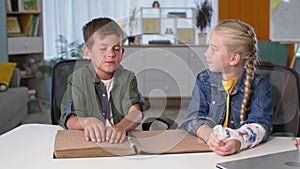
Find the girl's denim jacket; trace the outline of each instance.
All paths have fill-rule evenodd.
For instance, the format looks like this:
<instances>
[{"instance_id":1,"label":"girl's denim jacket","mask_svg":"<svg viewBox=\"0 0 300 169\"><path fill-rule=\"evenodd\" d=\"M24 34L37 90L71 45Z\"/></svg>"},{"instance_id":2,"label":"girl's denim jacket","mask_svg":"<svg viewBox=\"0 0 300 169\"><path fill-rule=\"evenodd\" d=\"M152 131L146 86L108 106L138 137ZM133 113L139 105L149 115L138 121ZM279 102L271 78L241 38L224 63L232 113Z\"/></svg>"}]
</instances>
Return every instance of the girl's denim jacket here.
<instances>
[{"instance_id":1,"label":"girl's denim jacket","mask_svg":"<svg viewBox=\"0 0 300 169\"><path fill-rule=\"evenodd\" d=\"M186 130L195 135L198 128L201 124L206 124L213 128L216 124L223 124L225 118L226 102L227 94L222 84L222 77L221 73L212 72L207 69L199 73L196 80L195 86L192 93L192 99L189 105L187 118L183 123L180 128ZM271 86L268 80L264 76L257 74L256 72L251 84L251 93L246 112L246 120L241 123L240 116L241 105L244 97L245 89L244 81L246 76L246 71L244 70L239 77L230 95L230 107L229 128L236 129L247 123L257 123L261 125L265 128L266 132L263 142L267 140L272 132L272 126L273 108L271 94Z\"/></svg>"}]
</instances>

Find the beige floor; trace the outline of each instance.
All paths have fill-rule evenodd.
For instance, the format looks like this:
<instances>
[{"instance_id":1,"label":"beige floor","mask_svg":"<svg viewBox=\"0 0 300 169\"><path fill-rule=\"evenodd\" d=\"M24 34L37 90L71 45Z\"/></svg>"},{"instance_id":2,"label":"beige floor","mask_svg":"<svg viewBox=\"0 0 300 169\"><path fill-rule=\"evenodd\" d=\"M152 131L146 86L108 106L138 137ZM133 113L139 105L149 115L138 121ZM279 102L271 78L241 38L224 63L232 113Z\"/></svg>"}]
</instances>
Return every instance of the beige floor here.
<instances>
[{"instance_id":1,"label":"beige floor","mask_svg":"<svg viewBox=\"0 0 300 169\"><path fill-rule=\"evenodd\" d=\"M29 103L28 106L28 111L29 111L26 117L25 118L21 123L23 124L34 123L47 124L51 124L50 106L49 103L43 103L43 109L41 113L40 111L37 104L35 103Z\"/></svg>"},{"instance_id":2,"label":"beige floor","mask_svg":"<svg viewBox=\"0 0 300 169\"><path fill-rule=\"evenodd\" d=\"M144 113L144 119L146 119L149 117L157 117L162 115L168 117L172 119L179 125L180 125L186 116L187 111L187 107L186 105L181 107L182 108L176 107L166 107L165 105L159 106L158 107L157 105L152 107ZM41 113L39 110L37 104L31 103L28 108L29 112L27 116L22 122L22 124L33 123L47 124L51 124L50 105L46 103L43 103L43 110ZM166 126L159 122L154 122L151 128L152 129L158 129L163 128ZM140 125L138 129L141 129Z\"/></svg>"}]
</instances>

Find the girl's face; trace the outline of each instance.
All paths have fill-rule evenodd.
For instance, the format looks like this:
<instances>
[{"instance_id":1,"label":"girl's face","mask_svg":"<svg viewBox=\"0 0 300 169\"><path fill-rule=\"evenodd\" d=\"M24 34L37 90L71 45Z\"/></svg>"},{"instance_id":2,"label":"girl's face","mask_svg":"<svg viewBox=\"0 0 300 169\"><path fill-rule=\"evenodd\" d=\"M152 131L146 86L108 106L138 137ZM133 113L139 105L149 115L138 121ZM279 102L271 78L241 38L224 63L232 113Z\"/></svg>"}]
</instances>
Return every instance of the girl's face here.
<instances>
[{"instance_id":1,"label":"girl's face","mask_svg":"<svg viewBox=\"0 0 300 169\"><path fill-rule=\"evenodd\" d=\"M230 57L224 44L225 42L225 37L224 33L220 32L221 31L213 30L210 36L209 45L209 46L207 50L204 54L206 56L206 60L208 65L209 70L213 72L220 72L224 73L225 72L229 69L230 65L229 63L230 61Z\"/></svg>"},{"instance_id":2,"label":"girl's face","mask_svg":"<svg viewBox=\"0 0 300 169\"><path fill-rule=\"evenodd\" d=\"M112 77L114 72L120 64L124 50L122 44L122 39L119 37L113 34L109 35L108 35L101 39L99 36L94 36L94 43L91 49L86 48L85 46L85 54L87 58L87 59L91 59L91 61L94 66L96 73L100 79L104 80L113 78Z\"/></svg>"}]
</instances>

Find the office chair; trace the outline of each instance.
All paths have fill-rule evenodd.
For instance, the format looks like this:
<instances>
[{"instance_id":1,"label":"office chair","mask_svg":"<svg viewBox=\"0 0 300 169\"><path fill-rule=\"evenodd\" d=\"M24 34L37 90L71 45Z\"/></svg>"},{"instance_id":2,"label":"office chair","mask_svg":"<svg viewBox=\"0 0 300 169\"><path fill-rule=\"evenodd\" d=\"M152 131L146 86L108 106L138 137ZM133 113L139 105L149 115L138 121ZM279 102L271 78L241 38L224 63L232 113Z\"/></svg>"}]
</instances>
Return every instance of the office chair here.
<instances>
[{"instance_id":1,"label":"office chair","mask_svg":"<svg viewBox=\"0 0 300 169\"><path fill-rule=\"evenodd\" d=\"M62 99L67 86L67 77L75 70L85 65L90 63L90 61L85 59L75 59L71 60L66 60L59 62L53 67L52 76L52 83L51 104L51 118L52 124L56 125L60 124L59 123L61 112L61 101ZM160 116L158 117L151 117L145 120L145 123L142 124L142 130L148 130L152 129L150 128L153 122L157 120L165 124L168 127L165 129L174 129L178 126L176 122L169 118L164 116Z\"/></svg>"},{"instance_id":2,"label":"office chair","mask_svg":"<svg viewBox=\"0 0 300 169\"><path fill-rule=\"evenodd\" d=\"M300 135L299 126L300 128L299 119L300 92L299 85L299 77L298 73L294 70L288 67L269 64L264 65L258 65L256 70L266 77L270 82L272 86L272 99L274 111L274 116L272 120L273 126L273 136L295 136L299 137Z\"/></svg>"},{"instance_id":3,"label":"office chair","mask_svg":"<svg viewBox=\"0 0 300 169\"><path fill-rule=\"evenodd\" d=\"M51 118L52 124L56 125L59 124L59 121L61 113L61 101L62 99L67 86L67 77L75 70L85 65L90 63L90 61L88 60L83 59L79 59L77 60L64 60L59 62L53 67L52 74L52 82L51 103Z\"/></svg>"}]
</instances>

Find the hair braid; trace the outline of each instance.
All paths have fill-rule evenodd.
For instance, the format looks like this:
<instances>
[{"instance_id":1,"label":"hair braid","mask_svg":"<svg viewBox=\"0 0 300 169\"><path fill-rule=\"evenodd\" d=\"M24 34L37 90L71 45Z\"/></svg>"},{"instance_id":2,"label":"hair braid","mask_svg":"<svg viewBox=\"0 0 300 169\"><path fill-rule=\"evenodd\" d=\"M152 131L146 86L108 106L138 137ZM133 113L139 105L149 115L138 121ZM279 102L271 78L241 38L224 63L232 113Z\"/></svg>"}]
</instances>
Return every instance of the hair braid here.
<instances>
[{"instance_id":1,"label":"hair braid","mask_svg":"<svg viewBox=\"0 0 300 169\"><path fill-rule=\"evenodd\" d=\"M241 122L245 121L246 117L247 106L250 98L251 92L251 82L254 76L256 69L255 65L257 64L257 43L256 36L253 30L254 29L247 25L246 24L247 29L247 33L246 33L252 41L252 44L249 44L248 47L250 53L245 59L244 65L246 69L245 89L245 92L241 107L240 116Z\"/></svg>"},{"instance_id":2,"label":"hair braid","mask_svg":"<svg viewBox=\"0 0 300 169\"><path fill-rule=\"evenodd\" d=\"M245 64L246 64L246 73L245 88L245 92L241 107L240 117L241 121L244 121L246 117L246 112L248 103L250 98L251 90L251 82L254 76L255 68L255 62L254 57L250 57L249 60L247 60Z\"/></svg>"}]
</instances>

